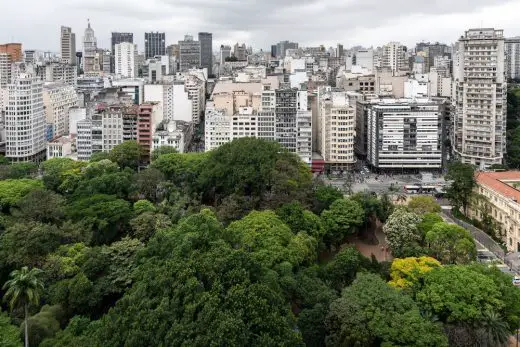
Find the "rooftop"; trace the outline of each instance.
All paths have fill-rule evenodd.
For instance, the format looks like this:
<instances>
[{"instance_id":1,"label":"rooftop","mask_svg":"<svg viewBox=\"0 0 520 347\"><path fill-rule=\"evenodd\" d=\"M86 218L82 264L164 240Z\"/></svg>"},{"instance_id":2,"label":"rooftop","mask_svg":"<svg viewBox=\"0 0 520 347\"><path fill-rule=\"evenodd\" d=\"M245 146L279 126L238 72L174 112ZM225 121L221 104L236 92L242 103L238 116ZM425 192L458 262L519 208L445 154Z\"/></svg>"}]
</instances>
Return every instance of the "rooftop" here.
<instances>
[{"instance_id":1,"label":"rooftop","mask_svg":"<svg viewBox=\"0 0 520 347\"><path fill-rule=\"evenodd\" d=\"M511 183L516 182L520 182L520 171L506 171L504 172L480 172L476 174L476 179L479 184L487 187L502 195L510 198L520 202L520 190L514 187Z\"/></svg>"}]
</instances>

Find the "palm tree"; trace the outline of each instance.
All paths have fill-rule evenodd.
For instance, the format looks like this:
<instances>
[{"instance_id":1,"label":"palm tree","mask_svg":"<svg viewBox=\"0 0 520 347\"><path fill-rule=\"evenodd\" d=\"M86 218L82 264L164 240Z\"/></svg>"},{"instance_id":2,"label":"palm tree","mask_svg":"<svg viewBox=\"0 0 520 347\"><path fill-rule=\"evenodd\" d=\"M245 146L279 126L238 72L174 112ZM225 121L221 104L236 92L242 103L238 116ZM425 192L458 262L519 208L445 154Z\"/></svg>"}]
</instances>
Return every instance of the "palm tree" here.
<instances>
[{"instance_id":1,"label":"palm tree","mask_svg":"<svg viewBox=\"0 0 520 347\"><path fill-rule=\"evenodd\" d=\"M10 280L7 281L2 288L7 290L4 296L4 300L8 300L11 310L16 307L22 306L24 310L24 321L25 347L29 347L28 330L28 308L29 304L39 305L40 300L40 296L43 290L43 283L39 278L43 270L36 268L29 270L26 265L19 270L12 271L10 275Z\"/></svg>"},{"instance_id":2,"label":"palm tree","mask_svg":"<svg viewBox=\"0 0 520 347\"><path fill-rule=\"evenodd\" d=\"M503 320L501 316L493 311L488 311L484 313L483 328L484 338L483 342L488 343L485 345L492 346L505 346L511 333L510 333L508 324Z\"/></svg>"}]
</instances>

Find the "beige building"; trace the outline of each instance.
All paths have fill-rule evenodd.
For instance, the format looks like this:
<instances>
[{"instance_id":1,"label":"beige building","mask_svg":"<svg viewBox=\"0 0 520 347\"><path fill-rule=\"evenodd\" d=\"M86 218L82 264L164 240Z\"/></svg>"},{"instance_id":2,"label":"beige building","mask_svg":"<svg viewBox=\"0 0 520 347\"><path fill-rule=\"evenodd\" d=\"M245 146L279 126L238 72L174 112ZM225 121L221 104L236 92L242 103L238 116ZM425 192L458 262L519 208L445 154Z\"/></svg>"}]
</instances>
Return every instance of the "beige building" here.
<instances>
[{"instance_id":1,"label":"beige building","mask_svg":"<svg viewBox=\"0 0 520 347\"><path fill-rule=\"evenodd\" d=\"M317 132L316 137L317 146L316 150L323 158L330 169L334 170L349 169L356 161L354 154L354 144L356 132L355 128L356 118L356 111L355 102L351 105L349 93L334 89L330 87L321 87L318 91L318 103Z\"/></svg>"},{"instance_id":2,"label":"beige building","mask_svg":"<svg viewBox=\"0 0 520 347\"><path fill-rule=\"evenodd\" d=\"M476 192L485 198L483 199L477 199L469 209L469 217L482 220L486 214L491 217L497 222L498 228L502 238L507 247L508 251L516 252L520 252L520 183L520 171L510 171L508 172L481 172L476 175L477 185Z\"/></svg>"},{"instance_id":3,"label":"beige building","mask_svg":"<svg viewBox=\"0 0 520 347\"><path fill-rule=\"evenodd\" d=\"M53 124L53 133L55 137L65 136L69 134L69 109L72 107L77 107L79 102L78 97L73 86L62 83L45 83L43 90L43 101L47 123Z\"/></svg>"}]
</instances>

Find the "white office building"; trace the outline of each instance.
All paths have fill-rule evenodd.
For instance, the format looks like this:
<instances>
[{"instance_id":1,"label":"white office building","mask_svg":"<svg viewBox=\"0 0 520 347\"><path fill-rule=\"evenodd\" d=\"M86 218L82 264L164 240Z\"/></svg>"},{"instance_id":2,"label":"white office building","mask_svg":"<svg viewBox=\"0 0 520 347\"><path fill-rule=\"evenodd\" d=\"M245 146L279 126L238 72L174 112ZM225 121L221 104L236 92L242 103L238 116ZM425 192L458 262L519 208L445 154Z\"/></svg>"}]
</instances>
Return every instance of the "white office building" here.
<instances>
[{"instance_id":1,"label":"white office building","mask_svg":"<svg viewBox=\"0 0 520 347\"><path fill-rule=\"evenodd\" d=\"M442 103L425 99L381 99L372 101L368 109L367 122L367 162L377 170L404 170L408 169L421 170L437 170L442 168Z\"/></svg>"},{"instance_id":2,"label":"white office building","mask_svg":"<svg viewBox=\"0 0 520 347\"><path fill-rule=\"evenodd\" d=\"M53 125L53 133L55 137L61 137L69 134L69 109L72 107L77 107L79 102L77 94L73 86L62 83L45 83L43 90L43 100L46 118L46 122Z\"/></svg>"},{"instance_id":3,"label":"white office building","mask_svg":"<svg viewBox=\"0 0 520 347\"><path fill-rule=\"evenodd\" d=\"M392 72L405 71L409 70L408 62L406 58L406 52L407 50L405 46L398 42L391 42L383 46L382 54L381 59L381 67L391 70Z\"/></svg>"},{"instance_id":4,"label":"white office building","mask_svg":"<svg viewBox=\"0 0 520 347\"><path fill-rule=\"evenodd\" d=\"M454 63L454 83L453 98L455 110L453 120L453 146L456 156L464 163L472 164L482 169L495 164L502 164L506 147L506 130L507 88L505 68L505 46L503 30L488 29L470 29L458 40L456 57Z\"/></svg>"},{"instance_id":5,"label":"white office building","mask_svg":"<svg viewBox=\"0 0 520 347\"><path fill-rule=\"evenodd\" d=\"M61 58L62 62L68 64L72 65L76 65L76 38L70 27L61 26L61 31L60 43L61 53Z\"/></svg>"},{"instance_id":6,"label":"white office building","mask_svg":"<svg viewBox=\"0 0 520 347\"><path fill-rule=\"evenodd\" d=\"M138 52L137 51L137 45L132 43L127 42L123 42L115 45L115 72L116 74L126 78L134 78L138 76L137 69L137 61L136 57Z\"/></svg>"},{"instance_id":7,"label":"white office building","mask_svg":"<svg viewBox=\"0 0 520 347\"><path fill-rule=\"evenodd\" d=\"M37 161L44 158L46 149L45 132L45 115L43 101L43 83L35 77L27 74L21 74L8 87L8 102L6 110L5 122L6 130L6 157L13 161Z\"/></svg>"}]
</instances>

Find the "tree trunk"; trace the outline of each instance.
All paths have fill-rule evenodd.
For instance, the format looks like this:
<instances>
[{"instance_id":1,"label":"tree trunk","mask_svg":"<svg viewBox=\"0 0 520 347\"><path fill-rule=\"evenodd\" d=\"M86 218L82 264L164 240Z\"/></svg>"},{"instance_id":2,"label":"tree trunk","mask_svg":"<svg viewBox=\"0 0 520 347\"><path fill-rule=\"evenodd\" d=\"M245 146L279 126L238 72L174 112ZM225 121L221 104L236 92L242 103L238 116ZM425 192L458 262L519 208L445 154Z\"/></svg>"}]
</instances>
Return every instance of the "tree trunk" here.
<instances>
[{"instance_id":1,"label":"tree trunk","mask_svg":"<svg viewBox=\"0 0 520 347\"><path fill-rule=\"evenodd\" d=\"M25 315L24 320L24 327L25 343L25 347L29 347L28 327L28 308L27 304L24 304L24 311Z\"/></svg>"}]
</instances>

